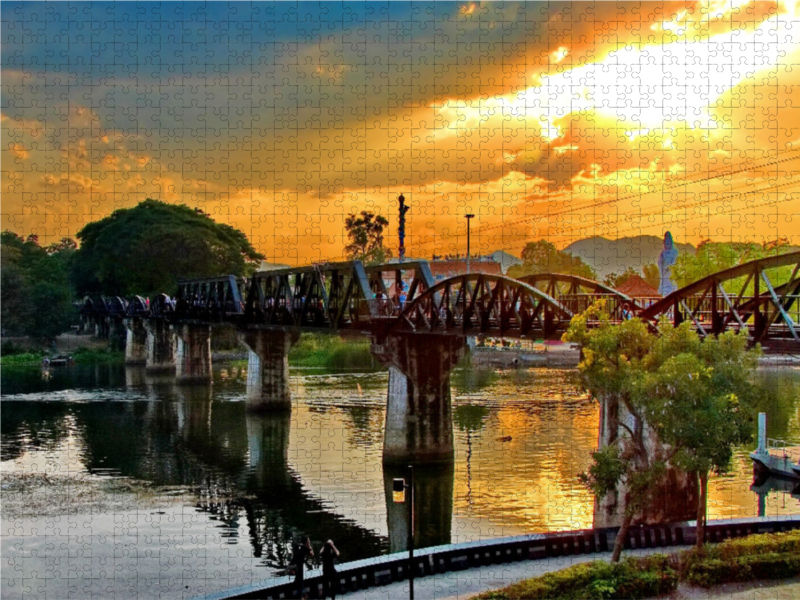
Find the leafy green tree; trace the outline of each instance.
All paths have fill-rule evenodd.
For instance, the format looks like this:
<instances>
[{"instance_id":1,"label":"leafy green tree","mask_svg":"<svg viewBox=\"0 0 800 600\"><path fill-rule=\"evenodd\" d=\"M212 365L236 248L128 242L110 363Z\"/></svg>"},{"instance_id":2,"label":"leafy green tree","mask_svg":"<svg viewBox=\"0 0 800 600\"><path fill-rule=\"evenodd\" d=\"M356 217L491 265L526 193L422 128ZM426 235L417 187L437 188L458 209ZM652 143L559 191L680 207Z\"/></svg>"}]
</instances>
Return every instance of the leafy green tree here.
<instances>
[{"instance_id":1,"label":"leafy green tree","mask_svg":"<svg viewBox=\"0 0 800 600\"><path fill-rule=\"evenodd\" d=\"M593 398L619 410L618 435L593 455L594 462L580 478L600 498L624 485L627 491L622 524L611 559L618 561L632 521L652 502L652 496L671 467L695 474L699 492L698 537L703 540L706 511L708 474L727 469L735 446L748 440L752 432L752 409L759 395L753 381L758 352L747 350L746 334L727 333L701 342L688 322L675 329L665 322L659 325L659 336L652 335L645 323L636 318L614 326L606 319L601 302L574 318L564 339L582 345L583 358L579 366L582 382ZM599 322L599 326L590 330L589 322Z\"/></svg>"},{"instance_id":2,"label":"leafy green tree","mask_svg":"<svg viewBox=\"0 0 800 600\"><path fill-rule=\"evenodd\" d=\"M660 441L674 450L671 461L677 468L695 475L698 487L697 547L702 549L705 539L705 526L707 519L707 494L709 473L724 473L730 466L734 447L749 442L752 437L754 408L763 396L754 383L760 350L747 351L747 335L729 332L701 341L687 323L676 329L665 326L651 356L652 364L659 366L641 379L635 392L636 402L644 406L645 417Z\"/></svg>"},{"instance_id":3,"label":"leafy green tree","mask_svg":"<svg viewBox=\"0 0 800 600\"><path fill-rule=\"evenodd\" d=\"M579 257L574 256L567 252L558 251L555 245L545 240L540 240L527 243L521 255L524 264L511 267L508 272L508 276L517 278L529 275L544 273L566 273L592 279L596 279L596 271Z\"/></svg>"},{"instance_id":4,"label":"leafy green tree","mask_svg":"<svg viewBox=\"0 0 800 600\"><path fill-rule=\"evenodd\" d=\"M110 216L87 225L76 234L81 244L74 257L72 275L78 295L96 294L129 296L139 294L175 293L178 279L208 277L230 274L244 276L251 274L264 256L255 250L243 232L225 224L218 223L198 209L147 199L133 208L114 211Z\"/></svg>"},{"instance_id":5,"label":"leafy green tree","mask_svg":"<svg viewBox=\"0 0 800 600\"><path fill-rule=\"evenodd\" d=\"M66 238L56 247L44 249L38 244L38 236L30 235L25 239L10 231L0 234L2 258L2 320L4 333L12 335L22 335L53 340L58 335L69 328L76 315L72 302L74 298L68 280L69 263L74 250L74 242Z\"/></svg>"},{"instance_id":6,"label":"leafy green tree","mask_svg":"<svg viewBox=\"0 0 800 600\"><path fill-rule=\"evenodd\" d=\"M388 224L388 220L382 216L366 211L361 211L360 216L352 214L346 218L345 226L349 242L345 247L345 252L350 260L360 260L366 264L381 264L392 257L391 250L384 247L383 231Z\"/></svg>"},{"instance_id":7,"label":"leafy green tree","mask_svg":"<svg viewBox=\"0 0 800 600\"><path fill-rule=\"evenodd\" d=\"M643 270L643 278L647 284L656 289L658 289L660 282L660 272L657 264L649 263L644 265Z\"/></svg>"},{"instance_id":8,"label":"leafy green tree","mask_svg":"<svg viewBox=\"0 0 800 600\"><path fill-rule=\"evenodd\" d=\"M785 253L795 250L784 237L776 240L762 244L750 242L737 243L704 241L699 244L695 254L681 253L672 269L672 277L679 288L704 278L712 274L753 260ZM786 282L791 274L791 267L785 267L776 271L772 278L772 284L777 286ZM731 283L732 290L737 283Z\"/></svg>"},{"instance_id":9,"label":"leafy green tree","mask_svg":"<svg viewBox=\"0 0 800 600\"><path fill-rule=\"evenodd\" d=\"M622 273L611 273L604 278L603 283L613 288L616 288L626 282L633 276L640 276L640 272L629 266Z\"/></svg>"}]
</instances>

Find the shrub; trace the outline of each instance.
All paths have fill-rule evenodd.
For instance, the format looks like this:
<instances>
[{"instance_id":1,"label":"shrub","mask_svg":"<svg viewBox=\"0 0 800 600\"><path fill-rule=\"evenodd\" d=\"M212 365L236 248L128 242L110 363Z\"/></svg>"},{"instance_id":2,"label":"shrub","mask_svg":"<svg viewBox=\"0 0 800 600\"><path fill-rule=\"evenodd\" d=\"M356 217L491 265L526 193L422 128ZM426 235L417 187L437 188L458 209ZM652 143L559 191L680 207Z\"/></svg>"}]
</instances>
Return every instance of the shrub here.
<instances>
[{"instance_id":1,"label":"shrub","mask_svg":"<svg viewBox=\"0 0 800 600\"><path fill-rule=\"evenodd\" d=\"M747 556L740 556L726 560L711 558L699 559L692 563L686 570L686 582L707 588L717 585L733 582L745 582L763 579L779 579L800 576L800 555L794 554L772 552Z\"/></svg>"},{"instance_id":2,"label":"shrub","mask_svg":"<svg viewBox=\"0 0 800 600\"><path fill-rule=\"evenodd\" d=\"M124 361L124 352L105 349L99 349L79 348L70 354L76 364L102 364L115 363Z\"/></svg>"},{"instance_id":3,"label":"shrub","mask_svg":"<svg viewBox=\"0 0 800 600\"><path fill-rule=\"evenodd\" d=\"M743 538L726 541L714 546L707 546L699 553L695 549L682 553L681 557L683 577L687 582L704 587L709 587L725 583L751 581L758 579L774 579L792 577L800 575L800 530L770 534L753 535Z\"/></svg>"},{"instance_id":4,"label":"shrub","mask_svg":"<svg viewBox=\"0 0 800 600\"><path fill-rule=\"evenodd\" d=\"M18 345L11 341L4 341L0 347L0 355L4 356L8 356L22 354L27 352L22 346Z\"/></svg>"},{"instance_id":5,"label":"shrub","mask_svg":"<svg viewBox=\"0 0 800 600\"><path fill-rule=\"evenodd\" d=\"M381 368L371 355L369 349L369 342L350 340L344 340L338 336L321 334L303 334L298 342L289 352L289 361L291 366L320 367L335 370L365 370L369 371Z\"/></svg>"},{"instance_id":6,"label":"shrub","mask_svg":"<svg viewBox=\"0 0 800 600\"><path fill-rule=\"evenodd\" d=\"M0 364L5 367L14 366L40 365L45 352L25 352L23 353L17 353L9 355L3 355L0 359Z\"/></svg>"},{"instance_id":7,"label":"shrub","mask_svg":"<svg viewBox=\"0 0 800 600\"><path fill-rule=\"evenodd\" d=\"M485 593L478 597L484 600L502 600L559 598L565 600L587 599L592 600L617 599L637 599L669 593L677 588L678 576L670 558L661 554L640 558L627 558L616 564L599 561L579 564L560 571L546 574L540 577L513 584L503 589Z\"/></svg>"}]
</instances>

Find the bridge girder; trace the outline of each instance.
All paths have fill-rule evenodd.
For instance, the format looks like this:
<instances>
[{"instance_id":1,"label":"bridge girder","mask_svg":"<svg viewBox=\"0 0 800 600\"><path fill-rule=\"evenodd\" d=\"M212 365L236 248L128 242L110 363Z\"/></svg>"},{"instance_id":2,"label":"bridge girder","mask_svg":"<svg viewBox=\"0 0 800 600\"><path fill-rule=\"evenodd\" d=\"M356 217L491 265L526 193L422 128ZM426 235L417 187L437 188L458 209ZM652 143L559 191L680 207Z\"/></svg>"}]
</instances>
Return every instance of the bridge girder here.
<instances>
[{"instance_id":1,"label":"bridge girder","mask_svg":"<svg viewBox=\"0 0 800 600\"><path fill-rule=\"evenodd\" d=\"M516 279L480 273L474 273L453 277L436 284L407 305L391 331L400 332L419 332L461 336L486 335L501 337L530 337L537 336L552 337L568 323L573 314L556 300L540 290Z\"/></svg>"},{"instance_id":2,"label":"bridge girder","mask_svg":"<svg viewBox=\"0 0 800 600\"><path fill-rule=\"evenodd\" d=\"M753 342L762 342L768 339L787 339L800 344L800 332L789 312L800 296L800 251L754 260L713 274L677 290L654 304L642 310L641 318L655 322L662 317L670 318L675 326L690 319L700 335L717 335L729 329L747 330ZM786 282L775 288L767 271L788 266L792 272Z\"/></svg>"},{"instance_id":3,"label":"bridge girder","mask_svg":"<svg viewBox=\"0 0 800 600\"><path fill-rule=\"evenodd\" d=\"M617 290L600 282L575 275L562 273L549 273L544 273L529 275L519 278L522 282L541 290L559 302L573 314L578 314L588 309L591 305L600 300L607 300L607 310L612 320L622 320L638 314L642 309L636 300ZM623 314L623 310L627 310L629 315Z\"/></svg>"}]
</instances>

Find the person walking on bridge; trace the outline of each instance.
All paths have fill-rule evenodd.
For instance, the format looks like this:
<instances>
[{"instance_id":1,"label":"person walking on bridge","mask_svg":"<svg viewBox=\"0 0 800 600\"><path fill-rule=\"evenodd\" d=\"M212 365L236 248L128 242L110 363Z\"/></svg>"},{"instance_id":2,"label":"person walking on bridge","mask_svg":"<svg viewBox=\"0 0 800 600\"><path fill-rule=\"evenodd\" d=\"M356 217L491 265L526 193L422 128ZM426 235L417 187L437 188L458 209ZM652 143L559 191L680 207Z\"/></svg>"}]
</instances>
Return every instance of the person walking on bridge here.
<instances>
[{"instance_id":1,"label":"person walking on bridge","mask_svg":"<svg viewBox=\"0 0 800 600\"><path fill-rule=\"evenodd\" d=\"M330 538L324 545L320 551L320 557L322 561L323 579L323 599L329 596L335 600L338 586L338 580L337 573L334 562L339 556L339 552Z\"/></svg>"},{"instance_id":2,"label":"person walking on bridge","mask_svg":"<svg viewBox=\"0 0 800 600\"><path fill-rule=\"evenodd\" d=\"M305 536L302 540L301 544L296 545L293 551L292 562L295 568L295 578L296 598L304 598L304 568L308 559L314 556L314 554L309 537Z\"/></svg>"}]
</instances>

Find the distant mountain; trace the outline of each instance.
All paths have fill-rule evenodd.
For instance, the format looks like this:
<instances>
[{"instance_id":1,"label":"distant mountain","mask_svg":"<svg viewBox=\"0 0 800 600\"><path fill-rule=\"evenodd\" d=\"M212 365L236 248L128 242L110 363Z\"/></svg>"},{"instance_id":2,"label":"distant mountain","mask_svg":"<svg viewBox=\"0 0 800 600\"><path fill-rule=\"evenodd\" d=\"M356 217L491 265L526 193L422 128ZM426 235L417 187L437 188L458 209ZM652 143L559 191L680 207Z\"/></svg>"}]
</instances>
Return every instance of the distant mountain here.
<instances>
[{"instance_id":1,"label":"distant mountain","mask_svg":"<svg viewBox=\"0 0 800 600\"><path fill-rule=\"evenodd\" d=\"M287 264L275 263L271 263L266 261L262 261L260 266L257 270L258 272L269 271L279 269L287 268L290 266Z\"/></svg>"},{"instance_id":2,"label":"distant mountain","mask_svg":"<svg viewBox=\"0 0 800 600\"><path fill-rule=\"evenodd\" d=\"M610 240L600 236L580 240L569 245L563 250L575 256L579 256L596 270L600 281L609 274L623 272L628 266L639 270L646 264L657 264L663 245L663 239L655 236L642 235L633 237L626 237L615 240ZM690 244L681 244L676 245L680 253L695 253L696 248Z\"/></svg>"},{"instance_id":3,"label":"distant mountain","mask_svg":"<svg viewBox=\"0 0 800 600\"><path fill-rule=\"evenodd\" d=\"M491 258L496 262L500 264L502 273L505 274L509 267L516 265L523 264L521 259L502 250L497 250L491 254Z\"/></svg>"}]
</instances>

